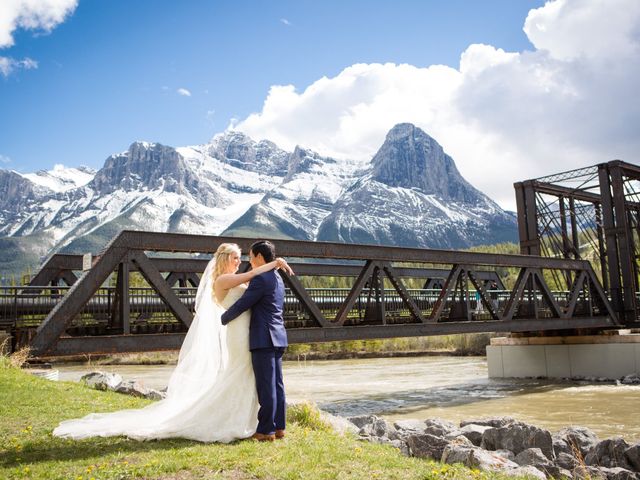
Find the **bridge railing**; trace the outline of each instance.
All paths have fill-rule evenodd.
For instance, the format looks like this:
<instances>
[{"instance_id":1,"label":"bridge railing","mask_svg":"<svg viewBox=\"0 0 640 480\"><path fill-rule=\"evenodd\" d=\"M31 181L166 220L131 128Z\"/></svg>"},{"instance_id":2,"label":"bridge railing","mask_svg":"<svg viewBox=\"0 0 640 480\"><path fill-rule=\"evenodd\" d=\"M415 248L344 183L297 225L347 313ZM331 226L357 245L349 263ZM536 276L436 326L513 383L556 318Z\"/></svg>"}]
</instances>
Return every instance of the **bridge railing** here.
<instances>
[{"instance_id":1,"label":"bridge railing","mask_svg":"<svg viewBox=\"0 0 640 480\"><path fill-rule=\"evenodd\" d=\"M71 286L57 286L45 289L38 287L0 287L0 326L17 332L38 327L54 307L70 290ZM183 324L178 321L153 288L136 287L129 290L131 320L130 325L131 333L155 333L187 330ZM73 320L66 331L70 335L110 334L109 323L117 292L114 286L99 289ZM307 292L326 317L335 316L350 292L350 288L307 288ZM306 308L288 287L285 291L284 315L287 328L302 328L312 326ZM386 323L411 323L412 317L410 310L395 289L384 289ZM423 315L430 316L441 293L441 289L406 289ZM367 292L361 292L347 318L346 325L362 325L366 323L366 305L369 300ZM190 312L194 313L196 287L174 287L174 292ZM490 294L497 312L504 311L510 296L510 290L493 290ZM491 314L474 295L470 302L474 320L490 320ZM566 306L570 296L570 291L551 291L559 306ZM449 300L445 305L445 311L449 311L454 303ZM539 294L537 299L540 303L544 298ZM551 311L547 309L547 316L551 316Z\"/></svg>"},{"instance_id":2,"label":"bridge railing","mask_svg":"<svg viewBox=\"0 0 640 480\"><path fill-rule=\"evenodd\" d=\"M38 327L54 307L61 301L71 288L70 286L58 286L45 289L38 287L0 287L0 324L8 329L19 330ZM144 326L153 325L159 326L156 330L171 330L170 324L183 326L175 317L153 288L136 287L129 290L131 320L130 325L132 333L148 333L155 330ZM90 334L98 330L103 334L108 332L109 317L115 304L117 291L115 287L99 288L91 299L74 318L67 330L70 335L81 333ZM308 288L307 291L326 316L335 315L351 289L345 288ZM308 326L309 316L304 306L290 289L286 287L284 308L286 325L291 328ZM407 289L423 312L428 315L438 298L441 289ZM387 315L410 318L412 313L404 306L401 298L394 289L385 289L385 304ZM174 287L174 292L189 311L193 313L197 288L193 287ZM361 324L365 317L364 307L368 301L366 293L361 293L349 317L352 324ZM505 292L496 292L497 295L506 300ZM475 309L477 301L471 304Z\"/></svg>"}]
</instances>

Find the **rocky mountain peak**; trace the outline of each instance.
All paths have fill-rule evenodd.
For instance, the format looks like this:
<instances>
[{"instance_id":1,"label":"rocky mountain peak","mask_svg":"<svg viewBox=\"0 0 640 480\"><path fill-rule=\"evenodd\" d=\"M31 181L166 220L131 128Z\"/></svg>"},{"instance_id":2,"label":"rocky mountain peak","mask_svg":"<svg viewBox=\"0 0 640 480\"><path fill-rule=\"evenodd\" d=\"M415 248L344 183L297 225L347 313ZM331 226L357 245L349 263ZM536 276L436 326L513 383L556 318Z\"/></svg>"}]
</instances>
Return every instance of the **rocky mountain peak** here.
<instances>
[{"instance_id":1,"label":"rocky mountain peak","mask_svg":"<svg viewBox=\"0 0 640 480\"><path fill-rule=\"evenodd\" d=\"M414 125L410 123L401 123L396 125L386 134L386 140L393 141L400 139L411 137L416 137L421 140L426 141L436 141L422 130Z\"/></svg>"},{"instance_id":2,"label":"rocky mountain peak","mask_svg":"<svg viewBox=\"0 0 640 480\"><path fill-rule=\"evenodd\" d=\"M165 179L172 183L178 181L188 171L182 158L174 148L162 145L158 143L134 142L126 152L108 157L103 167L96 174L90 185L102 195L120 189L126 191L132 191L146 188L151 190L160 187Z\"/></svg>"},{"instance_id":3,"label":"rocky mountain peak","mask_svg":"<svg viewBox=\"0 0 640 480\"><path fill-rule=\"evenodd\" d=\"M23 206L27 205L28 201L36 199L44 196L53 193L50 189L36 184L31 181L20 174L12 170L0 169L0 213L4 210L12 210L14 206Z\"/></svg>"},{"instance_id":4,"label":"rocky mountain peak","mask_svg":"<svg viewBox=\"0 0 640 480\"><path fill-rule=\"evenodd\" d=\"M77 170L87 174L94 175L98 171L88 166L82 165L78 167L77 166Z\"/></svg>"},{"instance_id":5,"label":"rocky mountain peak","mask_svg":"<svg viewBox=\"0 0 640 480\"><path fill-rule=\"evenodd\" d=\"M419 128L409 123L403 123L395 126L388 132L385 141L372 160L372 179L390 186L419 189L423 193L436 195L444 200L458 201L475 204L484 196L463 178L458 171L452 158L445 153L441 145L435 140Z\"/></svg>"},{"instance_id":6,"label":"rocky mountain peak","mask_svg":"<svg viewBox=\"0 0 640 480\"><path fill-rule=\"evenodd\" d=\"M217 134L213 137L210 143L209 153L219 159L231 159L240 161L247 159L255 158L255 142L249 137L242 132L231 130Z\"/></svg>"},{"instance_id":7,"label":"rocky mountain peak","mask_svg":"<svg viewBox=\"0 0 640 480\"><path fill-rule=\"evenodd\" d=\"M284 180L285 182L289 180L299 173L310 172L315 167L321 166L324 162L333 162L332 158L324 157L311 150L296 146L293 152L289 156L288 163L287 174Z\"/></svg>"},{"instance_id":8,"label":"rocky mountain peak","mask_svg":"<svg viewBox=\"0 0 640 480\"><path fill-rule=\"evenodd\" d=\"M250 171L280 176L284 176L287 171L288 153L276 146L273 142L266 140L256 142L244 133L233 130L229 130L214 136L209 145L208 152L213 157L224 161L237 168Z\"/></svg>"},{"instance_id":9,"label":"rocky mountain peak","mask_svg":"<svg viewBox=\"0 0 640 480\"><path fill-rule=\"evenodd\" d=\"M202 182L195 172L187 165L184 159L174 148L157 143L134 142L125 153L110 156L105 162L103 168L98 171L89 186L101 195L107 194L117 190L122 190L126 192L161 189L163 191L186 195L199 199L203 205L215 205L219 200L218 196L207 183Z\"/></svg>"}]
</instances>

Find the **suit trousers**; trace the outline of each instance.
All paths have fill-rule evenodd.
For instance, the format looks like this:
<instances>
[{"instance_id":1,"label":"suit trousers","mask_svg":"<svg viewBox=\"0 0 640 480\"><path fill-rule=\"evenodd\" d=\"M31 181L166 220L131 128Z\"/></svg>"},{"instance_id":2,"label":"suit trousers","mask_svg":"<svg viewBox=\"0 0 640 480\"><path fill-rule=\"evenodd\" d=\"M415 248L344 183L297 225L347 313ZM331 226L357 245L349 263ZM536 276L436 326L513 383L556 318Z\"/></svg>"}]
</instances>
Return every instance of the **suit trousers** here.
<instances>
[{"instance_id":1,"label":"suit trousers","mask_svg":"<svg viewBox=\"0 0 640 480\"><path fill-rule=\"evenodd\" d=\"M282 371L282 357L285 351L285 347L269 347L251 350L252 361L259 403L258 422L257 433L272 434L277 430L285 430L286 414L286 407L285 394Z\"/></svg>"}]
</instances>

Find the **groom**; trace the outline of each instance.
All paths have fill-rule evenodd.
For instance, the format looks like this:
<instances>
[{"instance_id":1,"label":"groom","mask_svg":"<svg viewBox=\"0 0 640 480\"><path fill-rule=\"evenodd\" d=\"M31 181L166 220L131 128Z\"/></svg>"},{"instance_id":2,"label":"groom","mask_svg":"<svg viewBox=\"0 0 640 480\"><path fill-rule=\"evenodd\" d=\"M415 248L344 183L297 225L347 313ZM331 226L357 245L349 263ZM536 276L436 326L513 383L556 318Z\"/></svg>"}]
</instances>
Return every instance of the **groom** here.
<instances>
[{"instance_id":1,"label":"groom","mask_svg":"<svg viewBox=\"0 0 640 480\"><path fill-rule=\"evenodd\" d=\"M253 438L262 441L271 441L285 437L285 395L282 372L282 356L288 344L283 318L284 286L282 279L275 269L254 277L250 282L246 292L220 317L224 326L248 309L252 308L249 337L252 361L260 407L258 414L258 426ZM275 260L275 246L270 242L263 239L254 243L250 249L250 263L253 269Z\"/></svg>"}]
</instances>

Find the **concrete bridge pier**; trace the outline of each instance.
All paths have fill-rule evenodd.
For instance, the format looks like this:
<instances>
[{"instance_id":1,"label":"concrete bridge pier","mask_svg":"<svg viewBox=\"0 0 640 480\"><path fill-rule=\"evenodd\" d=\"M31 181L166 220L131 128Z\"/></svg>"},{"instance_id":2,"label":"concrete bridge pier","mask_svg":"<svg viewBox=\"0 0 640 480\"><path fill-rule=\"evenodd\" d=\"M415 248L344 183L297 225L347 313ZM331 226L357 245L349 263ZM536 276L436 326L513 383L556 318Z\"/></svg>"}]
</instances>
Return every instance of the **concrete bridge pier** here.
<instances>
[{"instance_id":1,"label":"concrete bridge pier","mask_svg":"<svg viewBox=\"0 0 640 480\"><path fill-rule=\"evenodd\" d=\"M596 378L619 379L630 374L640 374L640 333L633 333L629 330L620 330L611 335L540 337L501 337L492 339L487 349L488 374L490 378Z\"/></svg>"}]
</instances>

